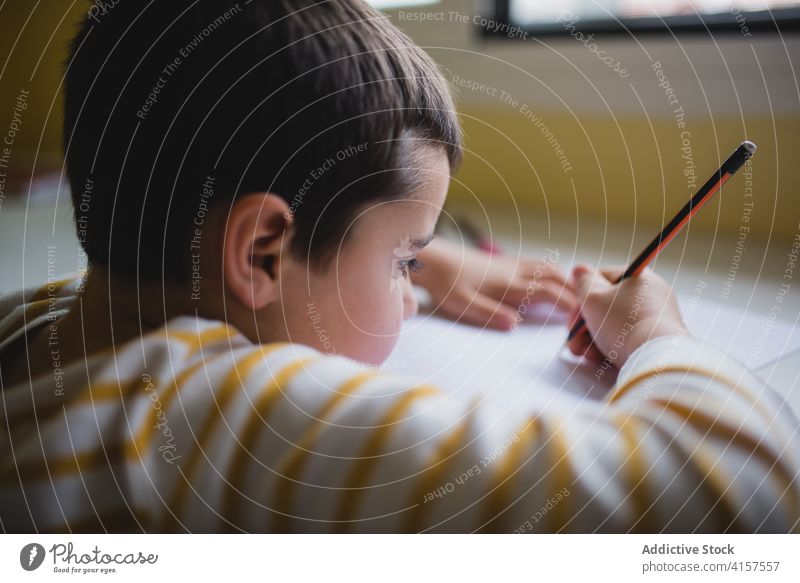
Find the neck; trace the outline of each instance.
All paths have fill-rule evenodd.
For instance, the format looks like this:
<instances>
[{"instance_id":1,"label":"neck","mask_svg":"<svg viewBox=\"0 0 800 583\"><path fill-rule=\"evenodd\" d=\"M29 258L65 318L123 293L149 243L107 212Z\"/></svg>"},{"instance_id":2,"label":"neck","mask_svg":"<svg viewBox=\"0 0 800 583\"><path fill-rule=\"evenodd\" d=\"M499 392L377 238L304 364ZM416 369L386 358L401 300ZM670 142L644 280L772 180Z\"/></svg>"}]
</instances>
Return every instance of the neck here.
<instances>
[{"instance_id":1,"label":"neck","mask_svg":"<svg viewBox=\"0 0 800 583\"><path fill-rule=\"evenodd\" d=\"M0 373L3 385L14 385L52 370L51 348L48 336L55 331L58 339L58 359L62 367L82 360L91 355L138 338L142 335L161 327L172 318L182 315L194 315L214 319L225 319L225 313L218 307L191 300L191 285L143 281L114 274L101 267L93 267L87 276L78 300L66 316L24 337L0 353ZM212 299L217 295L209 293L204 295ZM219 278L208 278L215 282Z\"/></svg>"},{"instance_id":2,"label":"neck","mask_svg":"<svg viewBox=\"0 0 800 583\"><path fill-rule=\"evenodd\" d=\"M81 356L85 345L87 354L123 343L162 326L171 319L183 315L200 315L204 317L217 318L216 310L198 301L192 302L190 285L141 280L115 274L102 267L93 267L87 276L79 301L71 312L58 323L59 333L62 337L78 340L77 346L81 347Z\"/></svg>"}]
</instances>

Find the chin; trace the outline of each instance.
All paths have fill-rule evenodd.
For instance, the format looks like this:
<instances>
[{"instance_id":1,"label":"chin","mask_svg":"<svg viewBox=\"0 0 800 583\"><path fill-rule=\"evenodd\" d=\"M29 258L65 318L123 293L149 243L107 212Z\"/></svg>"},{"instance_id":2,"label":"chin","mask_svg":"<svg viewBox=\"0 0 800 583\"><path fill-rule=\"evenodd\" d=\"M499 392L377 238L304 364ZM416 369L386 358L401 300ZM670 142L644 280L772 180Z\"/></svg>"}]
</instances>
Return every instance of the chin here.
<instances>
[{"instance_id":1,"label":"chin","mask_svg":"<svg viewBox=\"0 0 800 583\"><path fill-rule=\"evenodd\" d=\"M397 342L397 338L378 338L372 337L356 350L341 353L341 355L369 366L377 367L383 364L390 356Z\"/></svg>"}]
</instances>

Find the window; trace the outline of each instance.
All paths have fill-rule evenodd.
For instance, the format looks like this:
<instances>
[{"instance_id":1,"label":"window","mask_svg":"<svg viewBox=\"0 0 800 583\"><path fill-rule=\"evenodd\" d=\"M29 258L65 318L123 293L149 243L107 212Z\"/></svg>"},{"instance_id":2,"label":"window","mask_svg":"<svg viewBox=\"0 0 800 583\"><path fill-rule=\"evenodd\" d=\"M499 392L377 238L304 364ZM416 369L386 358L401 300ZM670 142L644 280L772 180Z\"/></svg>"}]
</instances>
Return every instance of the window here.
<instances>
[{"instance_id":1,"label":"window","mask_svg":"<svg viewBox=\"0 0 800 583\"><path fill-rule=\"evenodd\" d=\"M747 35L757 31L800 30L800 0L558 0L496 0L496 19L536 35L557 35L578 28L585 33L634 33L649 32L660 33L690 31L732 31ZM494 34L487 27L486 34Z\"/></svg>"},{"instance_id":2,"label":"window","mask_svg":"<svg viewBox=\"0 0 800 583\"><path fill-rule=\"evenodd\" d=\"M368 0L369 4L379 9L392 9L409 7L422 5L433 4L437 3L440 0Z\"/></svg>"}]
</instances>

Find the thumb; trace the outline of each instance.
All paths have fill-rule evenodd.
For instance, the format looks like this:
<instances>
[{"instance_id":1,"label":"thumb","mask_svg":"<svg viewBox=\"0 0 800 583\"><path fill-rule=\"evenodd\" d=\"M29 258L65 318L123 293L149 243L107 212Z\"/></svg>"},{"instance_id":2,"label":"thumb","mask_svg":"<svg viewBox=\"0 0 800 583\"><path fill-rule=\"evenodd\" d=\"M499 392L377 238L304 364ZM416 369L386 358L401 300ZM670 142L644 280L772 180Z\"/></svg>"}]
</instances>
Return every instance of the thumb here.
<instances>
[{"instance_id":1,"label":"thumb","mask_svg":"<svg viewBox=\"0 0 800 583\"><path fill-rule=\"evenodd\" d=\"M576 293L580 299L586 298L590 291L602 289L610 287L609 281L593 267L584 263L575 267L572 272L572 276L575 286Z\"/></svg>"}]
</instances>

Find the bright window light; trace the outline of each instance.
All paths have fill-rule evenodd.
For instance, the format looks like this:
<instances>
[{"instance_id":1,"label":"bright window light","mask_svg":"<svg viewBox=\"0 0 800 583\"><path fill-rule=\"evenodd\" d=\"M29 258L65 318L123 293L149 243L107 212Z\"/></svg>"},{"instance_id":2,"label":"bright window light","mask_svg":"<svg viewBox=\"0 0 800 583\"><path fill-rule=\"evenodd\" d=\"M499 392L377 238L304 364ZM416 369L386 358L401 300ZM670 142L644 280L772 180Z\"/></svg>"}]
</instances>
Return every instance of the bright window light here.
<instances>
[{"instance_id":1,"label":"bright window light","mask_svg":"<svg viewBox=\"0 0 800 583\"><path fill-rule=\"evenodd\" d=\"M585 20L595 21L647 17L699 16L731 14L739 14L800 7L800 0L567 0L557 2L537 0L510 0L510 14L512 22L529 25L544 25L556 23L563 14L568 13Z\"/></svg>"},{"instance_id":2,"label":"bright window light","mask_svg":"<svg viewBox=\"0 0 800 583\"><path fill-rule=\"evenodd\" d=\"M392 9L434 4L440 2L438 0L369 0L370 4L379 9Z\"/></svg>"}]
</instances>

